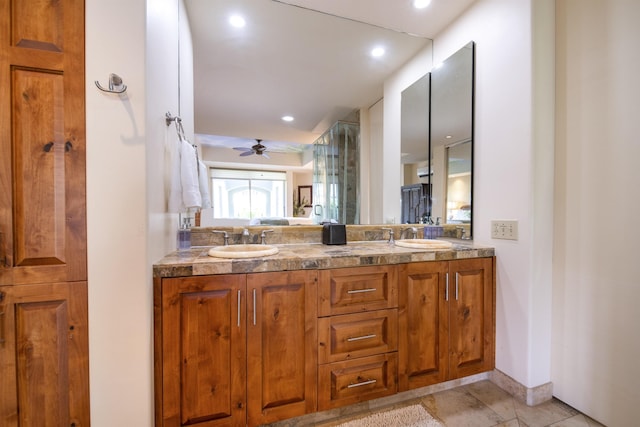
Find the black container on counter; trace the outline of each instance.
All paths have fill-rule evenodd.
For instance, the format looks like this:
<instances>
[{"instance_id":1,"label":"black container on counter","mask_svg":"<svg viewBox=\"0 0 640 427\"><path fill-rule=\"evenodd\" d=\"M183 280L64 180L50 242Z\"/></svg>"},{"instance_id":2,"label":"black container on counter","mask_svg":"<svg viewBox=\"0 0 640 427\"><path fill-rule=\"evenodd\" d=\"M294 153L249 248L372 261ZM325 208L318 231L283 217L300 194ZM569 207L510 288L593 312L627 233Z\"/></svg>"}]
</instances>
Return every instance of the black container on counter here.
<instances>
[{"instance_id":1,"label":"black container on counter","mask_svg":"<svg viewBox=\"0 0 640 427\"><path fill-rule=\"evenodd\" d=\"M324 224L322 234L322 243L326 245L342 245L346 244L346 228L344 224Z\"/></svg>"}]
</instances>

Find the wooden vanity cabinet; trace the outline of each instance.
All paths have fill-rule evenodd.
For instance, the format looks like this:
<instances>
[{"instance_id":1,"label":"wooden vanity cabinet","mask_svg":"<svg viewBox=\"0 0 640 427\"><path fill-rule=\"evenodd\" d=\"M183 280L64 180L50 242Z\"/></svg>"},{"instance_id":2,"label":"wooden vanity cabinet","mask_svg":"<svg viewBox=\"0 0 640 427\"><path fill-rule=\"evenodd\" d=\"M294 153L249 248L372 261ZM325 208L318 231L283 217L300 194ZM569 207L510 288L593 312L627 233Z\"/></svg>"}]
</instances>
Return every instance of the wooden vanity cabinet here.
<instances>
[{"instance_id":1,"label":"wooden vanity cabinet","mask_svg":"<svg viewBox=\"0 0 640 427\"><path fill-rule=\"evenodd\" d=\"M325 410L390 395L397 392L397 351L398 297L397 265L345 268L319 271L318 370L318 410Z\"/></svg>"},{"instance_id":2,"label":"wooden vanity cabinet","mask_svg":"<svg viewBox=\"0 0 640 427\"><path fill-rule=\"evenodd\" d=\"M206 427L221 426L255 426L316 411L317 335L317 283L315 270L284 272L222 275L156 279L154 288L156 377L156 426L173 427L191 425Z\"/></svg>"},{"instance_id":3,"label":"wooden vanity cabinet","mask_svg":"<svg viewBox=\"0 0 640 427\"><path fill-rule=\"evenodd\" d=\"M411 263L400 266L399 279L399 390L404 391L491 370L494 366L495 324L495 296L494 257L447 261Z\"/></svg>"}]
</instances>

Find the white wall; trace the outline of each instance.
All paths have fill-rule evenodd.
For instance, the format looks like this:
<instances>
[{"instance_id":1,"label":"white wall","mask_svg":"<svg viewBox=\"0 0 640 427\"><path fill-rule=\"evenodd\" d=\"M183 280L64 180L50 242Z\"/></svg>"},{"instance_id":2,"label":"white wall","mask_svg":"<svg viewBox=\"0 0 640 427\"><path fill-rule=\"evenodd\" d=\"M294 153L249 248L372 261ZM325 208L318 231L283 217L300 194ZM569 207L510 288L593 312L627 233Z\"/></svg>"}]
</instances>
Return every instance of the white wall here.
<instances>
[{"instance_id":1,"label":"white wall","mask_svg":"<svg viewBox=\"0 0 640 427\"><path fill-rule=\"evenodd\" d=\"M640 50L637 45L640 35L640 2L627 0L557 0L557 94L556 175L553 316L553 362L552 377L556 396L609 426L636 426L640 417L640 363L640 313L637 304L640 299L640 264L638 260L640 235L637 218L640 211L638 170L640 123L637 103L640 96Z\"/></svg>"},{"instance_id":2,"label":"white wall","mask_svg":"<svg viewBox=\"0 0 640 427\"><path fill-rule=\"evenodd\" d=\"M434 40L434 63L441 62L471 40L476 41L476 63L473 221L475 242L495 246L497 258L497 296L496 367L530 389L550 382L550 355L551 287L550 272L551 242L550 237L553 185L545 174L553 172L552 163L536 164L539 153L552 152L553 138L548 138L548 132L553 130L553 117L545 116L539 112L553 110L553 98L543 96L545 89L553 91L553 81L549 82L549 70L553 70L553 46L535 51L539 43L552 39L553 1L541 0L480 0ZM490 238L490 223L491 219L514 219L519 221L519 241L494 240ZM551 27L539 22L538 14L550 21ZM546 230L537 228L546 221ZM541 91L539 100L536 91Z\"/></svg>"},{"instance_id":3,"label":"white wall","mask_svg":"<svg viewBox=\"0 0 640 427\"><path fill-rule=\"evenodd\" d=\"M145 52L145 0L116 0L109 2L86 0L87 187L89 322L91 414L93 427L120 425L150 425L152 411L151 318L152 308L148 258L146 241L148 220L146 195L147 183L145 172L146 156L146 133L145 110L146 97ZM106 86L106 79L111 72L119 74L128 88L125 96L103 94L94 87L93 80L99 80Z\"/></svg>"},{"instance_id":4,"label":"white wall","mask_svg":"<svg viewBox=\"0 0 640 427\"><path fill-rule=\"evenodd\" d=\"M187 133L192 132L193 107L190 71L190 40L182 37L183 86L183 106L178 107L178 28L179 0L149 0L148 5L145 0L116 0L109 2L86 0L87 159L87 191L91 421L93 426L153 426L152 263L175 248L174 232L178 218L165 213L164 184L164 141L175 141L175 128L166 128L163 115L168 111L184 116ZM105 81L111 71L121 75L128 87L126 95L105 95L93 86L93 80Z\"/></svg>"}]
</instances>

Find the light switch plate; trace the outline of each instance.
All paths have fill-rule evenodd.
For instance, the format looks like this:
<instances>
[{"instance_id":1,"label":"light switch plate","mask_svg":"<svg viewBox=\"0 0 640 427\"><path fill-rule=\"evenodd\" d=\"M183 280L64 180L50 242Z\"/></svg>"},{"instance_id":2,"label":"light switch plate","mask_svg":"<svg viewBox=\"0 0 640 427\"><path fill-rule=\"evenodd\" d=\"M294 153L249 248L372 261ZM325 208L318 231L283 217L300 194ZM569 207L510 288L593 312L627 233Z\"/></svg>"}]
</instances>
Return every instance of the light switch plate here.
<instances>
[{"instance_id":1,"label":"light switch plate","mask_svg":"<svg viewBox=\"0 0 640 427\"><path fill-rule=\"evenodd\" d=\"M518 220L491 220L491 238L497 239L518 240Z\"/></svg>"}]
</instances>

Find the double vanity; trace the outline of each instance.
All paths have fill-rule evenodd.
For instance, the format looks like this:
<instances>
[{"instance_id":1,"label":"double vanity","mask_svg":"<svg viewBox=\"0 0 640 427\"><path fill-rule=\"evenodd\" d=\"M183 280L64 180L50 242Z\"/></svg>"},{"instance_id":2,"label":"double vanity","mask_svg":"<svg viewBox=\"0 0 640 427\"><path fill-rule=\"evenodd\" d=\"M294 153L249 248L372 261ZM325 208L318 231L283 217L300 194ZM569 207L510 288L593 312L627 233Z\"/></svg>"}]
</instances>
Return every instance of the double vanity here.
<instances>
[{"instance_id":1,"label":"double vanity","mask_svg":"<svg viewBox=\"0 0 640 427\"><path fill-rule=\"evenodd\" d=\"M171 253L154 265L155 410L157 426L255 426L342 407L492 370L494 366L495 284L495 260L493 248L476 247L469 241L452 241L441 249L424 249L424 245L390 244L379 226L347 226L347 245L321 245L321 226L277 227L268 237L270 246L278 250L273 253L238 258L208 255L213 247L223 248L220 234L208 229L194 229L191 251ZM238 243L243 229L227 227L232 244ZM269 227L250 227L251 239L258 246L260 233Z\"/></svg>"}]
</instances>

